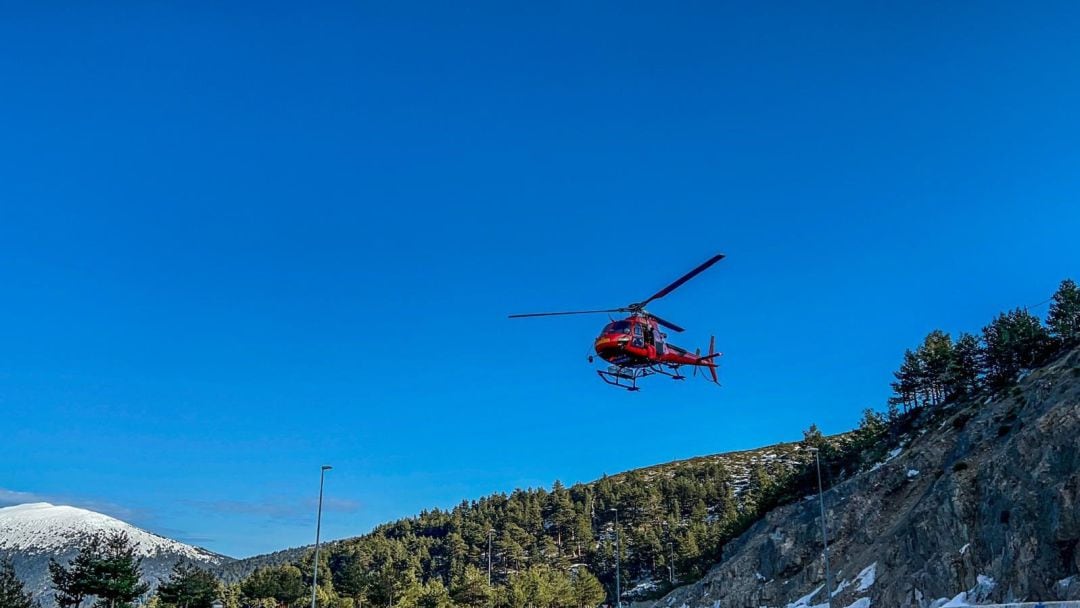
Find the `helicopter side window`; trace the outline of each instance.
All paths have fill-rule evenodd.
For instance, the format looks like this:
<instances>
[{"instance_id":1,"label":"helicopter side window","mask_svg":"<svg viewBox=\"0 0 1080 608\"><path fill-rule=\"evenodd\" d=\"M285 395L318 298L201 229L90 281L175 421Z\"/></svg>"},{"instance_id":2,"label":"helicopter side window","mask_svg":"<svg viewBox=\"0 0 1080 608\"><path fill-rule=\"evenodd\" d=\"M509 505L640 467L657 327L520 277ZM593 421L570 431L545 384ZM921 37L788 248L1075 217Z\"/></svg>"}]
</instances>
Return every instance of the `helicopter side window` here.
<instances>
[{"instance_id":1,"label":"helicopter side window","mask_svg":"<svg viewBox=\"0 0 1080 608\"><path fill-rule=\"evenodd\" d=\"M641 325L634 325L633 332L634 332L634 336L641 337L643 334Z\"/></svg>"},{"instance_id":2,"label":"helicopter side window","mask_svg":"<svg viewBox=\"0 0 1080 608\"><path fill-rule=\"evenodd\" d=\"M630 324L625 321L615 321L604 328L604 333L625 334L629 333L630 329Z\"/></svg>"}]
</instances>

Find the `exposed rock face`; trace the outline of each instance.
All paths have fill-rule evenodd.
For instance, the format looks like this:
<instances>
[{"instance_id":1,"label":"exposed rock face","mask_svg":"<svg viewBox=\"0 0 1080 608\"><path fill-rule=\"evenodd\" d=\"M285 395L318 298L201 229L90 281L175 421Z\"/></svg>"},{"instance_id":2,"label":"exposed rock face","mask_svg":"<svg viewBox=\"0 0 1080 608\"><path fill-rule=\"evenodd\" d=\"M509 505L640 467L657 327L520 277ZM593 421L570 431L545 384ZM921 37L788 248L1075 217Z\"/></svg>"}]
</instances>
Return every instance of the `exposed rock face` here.
<instances>
[{"instance_id":1,"label":"exposed rock face","mask_svg":"<svg viewBox=\"0 0 1080 608\"><path fill-rule=\"evenodd\" d=\"M831 488L825 493L834 607L862 606L936 608L959 595L966 602L1080 599L1080 348L1025 377L1016 387L989 401L951 406L941 421L922 428L896 456ZM826 605L826 585L818 501L815 496L777 508L723 550L723 559L702 579L650 604L651 608L681 607L724 608Z\"/></svg>"}]
</instances>

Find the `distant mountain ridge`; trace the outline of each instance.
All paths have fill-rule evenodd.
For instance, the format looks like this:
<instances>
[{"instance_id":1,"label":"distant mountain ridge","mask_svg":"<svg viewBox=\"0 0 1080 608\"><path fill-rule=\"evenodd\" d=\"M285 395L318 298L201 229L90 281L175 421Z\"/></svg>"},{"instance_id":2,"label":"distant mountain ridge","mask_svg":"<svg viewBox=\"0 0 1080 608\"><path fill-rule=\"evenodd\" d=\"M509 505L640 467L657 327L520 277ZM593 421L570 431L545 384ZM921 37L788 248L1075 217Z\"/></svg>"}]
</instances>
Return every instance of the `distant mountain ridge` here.
<instances>
[{"instance_id":1,"label":"distant mountain ridge","mask_svg":"<svg viewBox=\"0 0 1080 608\"><path fill-rule=\"evenodd\" d=\"M144 579L154 585L167 576L176 562L184 560L210 567L225 563L233 559L143 530L113 517L85 509L41 502L24 504L0 508L0 557L11 557L18 575L32 593L46 605L51 605L53 600L49 582L48 563L51 558L64 563L73 557L85 541L95 535L123 531L137 547L136 553L142 560Z\"/></svg>"}]
</instances>

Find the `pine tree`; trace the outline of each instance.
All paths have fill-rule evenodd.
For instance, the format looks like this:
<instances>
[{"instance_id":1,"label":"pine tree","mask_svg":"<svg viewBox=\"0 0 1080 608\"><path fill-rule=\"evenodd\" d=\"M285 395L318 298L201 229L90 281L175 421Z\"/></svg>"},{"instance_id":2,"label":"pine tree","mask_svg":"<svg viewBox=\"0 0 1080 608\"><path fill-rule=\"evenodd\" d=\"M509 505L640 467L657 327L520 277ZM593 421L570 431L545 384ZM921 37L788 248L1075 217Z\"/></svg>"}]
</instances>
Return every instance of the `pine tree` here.
<instances>
[{"instance_id":1,"label":"pine tree","mask_svg":"<svg viewBox=\"0 0 1080 608\"><path fill-rule=\"evenodd\" d=\"M219 587L220 591L220 599L222 600L224 608L241 608L242 593L239 582L230 584L224 584Z\"/></svg>"},{"instance_id":2,"label":"pine tree","mask_svg":"<svg viewBox=\"0 0 1080 608\"><path fill-rule=\"evenodd\" d=\"M573 575L572 586L575 608L594 608L603 602L606 598L606 594L602 585L595 575L584 568L576 568Z\"/></svg>"},{"instance_id":3,"label":"pine tree","mask_svg":"<svg viewBox=\"0 0 1080 608\"><path fill-rule=\"evenodd\" d=\"M511 570L516 570L524 567L526 558L526 551L518 539L531 537L521 527L513 523L508 523L499 535L495 542L495 549L505 567Z\"/></svg>"},{"instance_id":4,"label":"pine tree","mask_svg":"<svg viewBox=\"0 0 1080 608\"><path fill-rule=\"evenodd\" d=\"M919 405L919 396L923 389L923 378L922 361L911 349L905 351L900 368L894 373L895 381L891 384L894 394L888 401L892 404L902 406L905 412Z\"/></svg>"},{"instance_id":5,"label":"pine tree","mask_svg":"<svg viewBox=\"0 0 1080 608\"><path fill-rule=\"evenodd\" d=\"M968 397L979 390L980 361L982 357L981 348L978 338L968 333L961 333L954 345L948 369L948 384L950 397Z\"/></svg>"},{"instance_id":6,"label":"pine tree","mask_svg":"<svg viewBox=\"0 0 1080 608\"><path fill-rule=\"evenodd\" d=\"M926 336L923 343L918 349L916 355L920 360L921 379L921 388L924 396L923 401L932 405L937 405L943 402L947 394L949 364L952 359L953 346L950 335L939 330L934 330Z\"/></svg>"},{"instance_id":7,"label":"pine tree","mask_svg":"<svg viewBox=\"0 0 1080 608\"><path fill-rule=\"evenodd\" d=\"M180 608L210 608L219 595L218 590L219 584L216 578L208 571L188 563L180 562L174 566L173 571L169 579L159 586L157 594L163 604Z\"/></svg>"},{"instance_id":8,"label":"pine tree","mask_svg":"<svg viewBox=\"0 0 1080 608\"><path fill-rule=\"evenodd\" d=\"M276 566L259 568L241 584L241 590L245 598L254 599L271 599L281 608L288 606L308 594L309 590L304 583L303 574L299 568L293 565Z\"/></svg>"},{"instance_id":9,"label":"pine tree","mask_svg":"<svg viewBox=\"0 0 1080 608\"><path fill-rule=\"evenodd\" d=\"M549 502L548 509L553 530L556 536L555 542L561 552L565 551L564 544L573 537L575 521L577 516L569 493L557 479L553 485L551 493L548 498Z\"/></svg>"},{"instance_id":10,"label":"pine tree","mask_svg":"<svg viewBox=\"0 0 1080 608\"><path fill-rule=\"evenodd\" d=\"M498 605L502 608L575 608L576 598L572 584L567 575L546 566L533 566L524 571L511 574L504 590L500 594Z\"/></svg>"},{"instance_id":11,"label":"pine tree","mask_svg":"<svg viewBox=\"0 0 1080 608\"><path fill-rule=\"evenodd\" d=\"M825 441L824 437L817 425L812 423L807 429L803 431L803 437L802 444L807 447L820 448Z\"/></svg>"},{"instance_id":12,"label":"pine tree","mask_svg":"<svg viewBox=\"0 0 1080 608\"><path fill-rule=\"evenodd\" d=\"M987 382L991 387L1000 388L1013 381L1022 369L1031 367L1041 362L1048 352L1051 343L1049 335L1038 319L1023 309L1016 309L1008 313L1001 314L983 329L982 365Z\"/></svg>"},{"instance_id":13,"label":"pine tree","mask_svg":"<svg viewBox=\"0 0 1080 608\"><path fill-rule=\"evenodd\" d=\"M93 594L90 588L93 581L95 563L101 551L102 537L98 535L94 535L85 541L69 565L65 566L51 558L48 566L56 603L61 608L80 608L86 597Z\"/></svg>"},{"instance_id":14,"label":"pine tree","mask_svg":"<svg viewBox=\"0 0 1080 608\"><path fill-rule=\"evenodd\" d=\"M759 462L755 462L750 468L749 478L747 490L750 496L759 506L773 485L774 479L771 473Z\"/></svg>"},{"instance_id":15,"label":"pine tree","mask_svg":"<svg viewBox=\"0 0 1080 608\"><path fill-rule=\"evenodd\" d=\"M869 446L879 438L883 434L886 429L886 422L884 418L872 409L868 408L864 410L863 415L856 433L857 440L861 446Z\"/></svg>"},{"instance_id":16,"label":"pine tree","mask_svg":"<svg viewBox=\"0 0 1080 608\"><path fill-rule=\"evenodd\" d=\"M0 559L0 608L35 608L36 604L15 572L12 561L11 557Z\"/></svg>"},{"instance_id":17,"label":"pine tree","mask_svg":"<svg viewBox=\"0 0 1080 608\"><path fill-rule=\"evenodd\" d=\"M54 561L50 562L49 568L56 595L57 604L63 608L79 608L86 597L93 596L97 597L96 608L129 608L149 590L149 585L141 581L141 559L135 556L136 548L125 532L118 531L102 536L91 537L82 547L69 566L65 567Z\"/></svg>"},{"instance_id":18,"label":"pine tree","mask_svg":"<svg viewBox=\"0 0 1080 608\"><path fill-rule=\"evenodd\" d=\"M131 608L149 589L149 585L141 581L141 558L136 557L136 546L123 531L106 535L101 545L101 552L93 568L94 582L87 591L98 597L98 602L94 605L103 608Z\"/></svg>"},{"instance_id":19,"label":"pine tree","mask_svg":"<svg viewBox=\"0 0 1080 608\"><path fill-rule=\"evenodd\" d=\"M336 568L331 569L335 588L341 596L351 598L361 604L365 602L366 595L371 584L370 576L371 564L371 555L361 551L355 551L341 556Z\"/></svg>"},{"instance_id":20,"label":"pine tree","mask_svg":"<svg viewBox=\"0 0 1080 608\"><path fill-rule=\"evenodd\" d=\"M1080 289L1075 282L1070 279L1065 279L1053 296L1047 319L1047 325L1052 336L1063 346L1070 346L1080 341Z\"/></svg>"},{"instance_id":21,"label":"pine tree","mask_svg":"<svg viewBox=\"0 0 1080 608\"><path fill-rule=\"evenodd\" d=\"M416 603L418 608L452 608L453 604L449 593L440 578L435 578L422 586L419 596Z\"/></svg>"},{"instance_id":22,"label":"pine tree","mask_svg":"<svg viewBox=\"0 0 1080 608\"><path fill-rule=\"evenodd\" d=\"M457 579L452 581L450 593L455 605L476 608L488 605L491 595L491 589L487 582L486 573L475 566L469 565Z\"/></svg>"}]
</instances>

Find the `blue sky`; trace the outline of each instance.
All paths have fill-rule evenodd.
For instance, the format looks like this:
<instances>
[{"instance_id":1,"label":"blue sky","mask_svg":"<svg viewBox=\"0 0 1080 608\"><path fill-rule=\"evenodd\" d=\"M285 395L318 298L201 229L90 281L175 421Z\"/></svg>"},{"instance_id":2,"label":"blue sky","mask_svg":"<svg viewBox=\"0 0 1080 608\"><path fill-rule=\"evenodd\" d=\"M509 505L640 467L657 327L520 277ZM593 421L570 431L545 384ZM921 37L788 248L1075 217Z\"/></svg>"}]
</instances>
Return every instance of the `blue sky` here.
<instances>
[{"instance_id":1,"label":"blue sky","mask_svg":"<svg viewBox=\"0 0 1080 608\"><path fill-rule=\"evenodd\" d=\"M797 439L811 422L831 433L850 429L866 406L882 407L900 354L931 329L976 330L998 310L1043 301L1063 277L1079 275L1080 5L1073 3L688 3L674 8L644 3L268 4L172 3L9 7L0 23L3 137L0 153L0 408L0 501L51 500L102 509L153 530L238 557L311 542L319 464L331 463L324 530L329 538L360 534L378 522L516 487L570 483L672 459ZM650 309L689 328L676 342L692 348L718 336L724 388L656 379L635 395L602 386L585 360L603 316L509 321L507 313L616 306L644 298L718 250L730 257Z\"/></svg>"}]
</instances>

